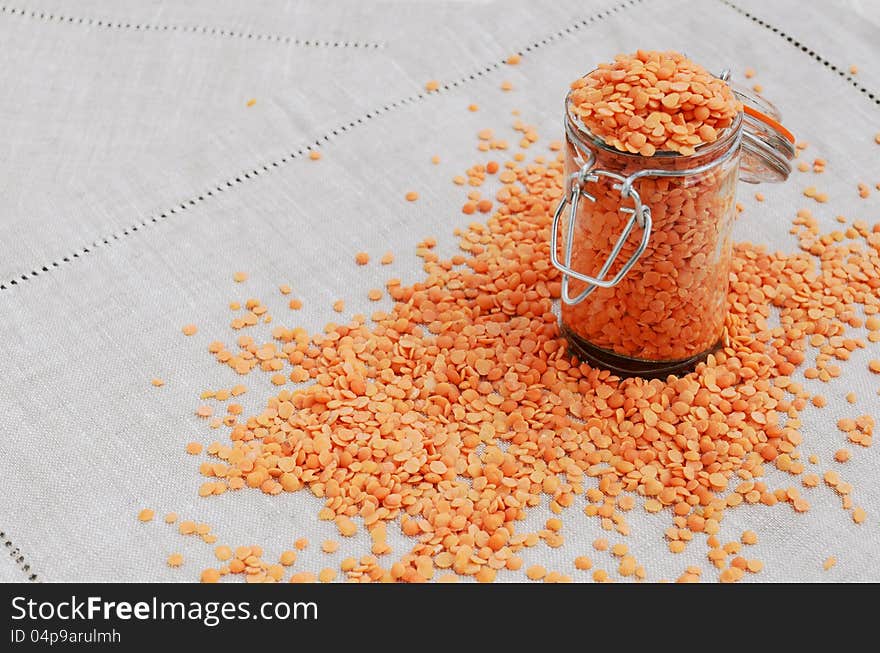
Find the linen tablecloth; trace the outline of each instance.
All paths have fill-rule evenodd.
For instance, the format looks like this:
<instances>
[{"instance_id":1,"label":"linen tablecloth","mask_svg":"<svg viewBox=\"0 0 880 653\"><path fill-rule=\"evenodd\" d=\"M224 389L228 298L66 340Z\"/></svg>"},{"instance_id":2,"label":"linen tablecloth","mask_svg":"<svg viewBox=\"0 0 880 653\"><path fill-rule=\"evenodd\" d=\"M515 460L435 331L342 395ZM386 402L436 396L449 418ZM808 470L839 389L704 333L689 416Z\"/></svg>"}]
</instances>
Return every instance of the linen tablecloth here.
<instances>
[{"instance_id":1,"label":"linen tablecloth","mask_svg":"<svg viewBox=\"0 0 880 653\"><path fill-rule=\"evenodd\" d=\"M476 132L487 127L512 140L513 109L547 141L561 137L563 95L570 81L618 52L677 48L715 72L729 66L737 82L760 83L799 140L810 141L803 159L825 158L829 169L819 181L832 200L814 212L826 229L838 214L872 223L880 219L880 191L860 200L855 185L880 183L880 3L870 0L818 2L739 0L585 0L461 2L284 1L16 0L0 5L0 128L0 486L0 581L193 581L214 559L211 547L162 523L165 512L210 524L222 544L261 544L270 560L300 536L311 539L296 568L314 571L370 550L369 536L361 532L331 557L319 551L319 541L338 538L333 524L316 519L323 502L305 491L270 497L252 489L200 499L199 457L184 454L184 443L225 438L193 414L200 391L239 383L237 375L206 352L211 339L230 338L228 302L259 296L285 324L317 332L337 317L330 304L344 298L346 315L374 311L366 292L394 275L412 284L422 274L415 244L432 235L443 253L454 251L453 230L472 221L460 211L464 193L450 179L486 156L475 149ZM814 454L848 481L869 518L857 526L827 486L810 491L811 511L798 515L787 506L732 509L722 521L722 542L754 529L760 538L749 554L764 561L764 570L746 581L880 581L880 452L860 446L843 466L832 462L833 452L846 443L837 418L878 411L878 378L867 371L873 348L856 352L840 378L807 386L828 397L828 407L803 411L804 456ZM617 578L610 553L591 549L595 537L625 540L653 581L676 578L689 564L702 567L707 581L718 577L700 545L673 556L663 538L670 516L633 510L629 538L608 534L576 507L565 512L565 546L527 548L524 563L568 570L575 556L587 555ZM795 172L787 184L760 187L767 200L757 203L753 187L742 185L736 237L795 252L789 228L812 176ZM251 374L241 401L247 415L259 411L274 389L266 374ZM390 248L395 264L358 269L352 256L363 249L376 260ZM304 309L290 318L276 287L289 283ZM546 505L531 510L521 530L540 529L550 514ZM389 527L394 556L409 550L407 538ZM184 554L184 567L171 570L164 561L173 550ZM145 525L135 518L141 507L155 508L157 519ZM794 482L770 467L769 483L784 487ZM195 337L182 337L180 326L192 322L200 328ZM231 280L237 269L250 275L241 286ZM514 52L523 54L519 66L503 64ZM402 200L410 189L421 195L415 204ZM424 92L428 80L440 82L437 93ZM822 562L831 555L839 562L828 572ZM858 395L855 407L843 398L850 390ZM524 580L510 571L497 580Z\"/></svg>"}]
</instances>

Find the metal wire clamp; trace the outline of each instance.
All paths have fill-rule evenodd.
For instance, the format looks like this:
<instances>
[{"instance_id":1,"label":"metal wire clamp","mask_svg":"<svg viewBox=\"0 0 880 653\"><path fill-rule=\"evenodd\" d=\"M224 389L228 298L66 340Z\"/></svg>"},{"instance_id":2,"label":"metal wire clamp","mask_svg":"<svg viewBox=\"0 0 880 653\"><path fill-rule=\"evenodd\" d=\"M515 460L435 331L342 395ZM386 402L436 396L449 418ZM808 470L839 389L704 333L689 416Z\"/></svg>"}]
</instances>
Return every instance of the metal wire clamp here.
<instances>
[{"instance_id":1,"label":"metal wire clamp","mask_svg":"<svg viewBox=\"0 0 880 653\"><path fill-rule=\"evenodd\" d=\"M644 177L687 177L702 174L723 163L739 151L742 140L742 129L724 155L699 166L683 170L644 169L625 177L616 173L591 167L595 164L595 155L590 151L583 166L569 177L570 186L569 193L564 195L556 209L552 222L550 256L552 264L562 272L561 295L563 302L569 305L575 305L581 302L597 288L609 288L617 285L635 264L647 248L650 238L652 223L650 207L643 205L639 194L634 187L634 183ZM596 197L585 191L586 183L595 183L602 177L613 180L612 188L619 191L623 200L632 199L632 208L621 206L620 211L630 216L622 232L596 277L576 271L571 266L573 239L580 198L584 197L589 201L595 201ZM629 259L613 277L605 278L636 225L642 229L642 235L638 245ZM563 250L563 261L559 261L558 250L559 224L565 210L570 204L570 213ZM574 298L569 293L570 277L587 284L586 288Z\"/></svg>"},{"instance_id":2,"label":"metal wire clamp","mask_svg":"<svg viewBox=\"0 0 880 653\"><path fill-rule=\"evenodd\" d=\"M635 176L626 177L609 171L591 169L594 160L592 156L581 169L570 176L570 190L562 199L554 214L552 225L550 254L552 264L563 273L561 285L561 298L566 304L573 305L580 303L598 287L607 288L615 286L635 264L648 246L651 229L651 213L649 207L643 205L638 193L632 186ZM596 183L602 176L615 181L612 187L620 192L622 199L633 199L633 208L620 206L620 211L630 216L622 232L596 277L584 274L571 268L572 248L575 223L577 219L579 202L581 197L594 202L596 197L584 190L587 183ZM636 250L619 271L610 279L605 277L619 255L635 225L642 229L642 236ZM559 224L567 205L570 205L570 217L567 227L567 236L563 249L564 264L558 257L558 240ZM587 288L575 297L569 295L569 276L588 284Z\"/></svg>"}]
</instances>

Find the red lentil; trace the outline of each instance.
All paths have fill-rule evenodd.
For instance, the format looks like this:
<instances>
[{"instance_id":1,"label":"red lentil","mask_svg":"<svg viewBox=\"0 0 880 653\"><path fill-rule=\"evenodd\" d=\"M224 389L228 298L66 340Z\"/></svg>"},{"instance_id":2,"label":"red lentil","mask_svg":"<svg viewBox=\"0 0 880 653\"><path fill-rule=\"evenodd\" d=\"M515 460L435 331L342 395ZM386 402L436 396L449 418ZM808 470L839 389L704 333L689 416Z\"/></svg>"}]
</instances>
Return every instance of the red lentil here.
<instances>
[{"instance_id":1,"label":"red lentil","mask_svg":"<svg viewBox=\"0 0 880 653\"><path fill-rule=\"evenodd\" d=\"M600 583L613 582L608 575L606 571L600 569L594 571L592 575L594 582Z\"/></svg>"},{"instance_id":2,"label":"red lentil","mask_svg":"<svg viewBox=\"0 0 880 653\"><path fill-rule=\"evenodd\" d=\"M852 514L852 518L855 523L859 524L863 523L866 519L867 515L865 510L859 507L858 507L853 510Z\"/></svg>"},{"instance_id":3,"label":"red lentil","mask_svg":"<svg viewBox=\"0 0 880 653\"><path fill-rule=\"evenodd\" d=\"M138 517L139 521L143 522L147 522L152 521L155 515L155 510L148 508L144 508L138 513Z\"/></svg>"},{"instance_id":4,"label":"red lentil","mask_svg":"<svg viewBox=\"0 0 880 653\"><path fill-rule=\"evenodd\" d=\"M543 566L539 565L533 565L526 570L526 576L531 580L542 580L547 574L547 570Z\"/></svg>"},{"instance_id":5,"label":"red lentil","mask_svg":"<svg viewBox=\"0 0 880 653\"><path fill-rule=\"evenodd\" d=\"M211 568L206 568L201 573L200 579L202 583L215 583L219 582L220 578L220 573L217 569Z\"/></svg>"},{"instance_id":6,"label":"red lentil","mask_svg":"<svg viewBox=\"0 0 880 653\"><path fill-rule=\"evenodd\" d=\"M318 576L318 580L322 583L327 583L332 582L336 579L337 573L334 569L330 568L326 568L320 571Z\"/></svg>"},{"instance_id":7,"label":"red lentil","mask_svg":"<svg viewBox=\"0 0 880 653\"><path fill-rule=\"evenodd\" d=\"M576 569L585 571L591 569L593 564L589 557L585 556L580 556L575 559L574 564Z\"/></svg>"}]
</instances>

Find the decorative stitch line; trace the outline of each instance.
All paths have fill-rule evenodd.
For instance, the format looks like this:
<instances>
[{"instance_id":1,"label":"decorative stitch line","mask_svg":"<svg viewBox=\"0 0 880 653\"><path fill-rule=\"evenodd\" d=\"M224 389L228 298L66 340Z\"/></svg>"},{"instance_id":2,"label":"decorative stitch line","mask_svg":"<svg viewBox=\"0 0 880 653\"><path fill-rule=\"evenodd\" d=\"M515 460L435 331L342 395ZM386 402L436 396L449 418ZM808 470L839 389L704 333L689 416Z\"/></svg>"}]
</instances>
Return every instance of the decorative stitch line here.
<instances>
[{"instance_id":1,"label":"decorative stitch line","mask_svg":"<svg viewBox=\"0 0 880 653\"><path fill-rule=\"evenodd\" d=\"M32 569L30 564L26 560L20 549L16 547L4 531L0 531L0 541L7 550L10 556L14 561L20 570L27 575L27 580L31 582L39 582L38 576Z\"/></svg>"},{"instance_id":2,"label":"decorative stitch line","mask_svg":"<svg viewBox=\"0 0 880 653\"><path fill-rule=\"evenodd\" d=\"M406 105L412 104L445 90L461 86L502 68L505 64L505 59L488 64L465 77L448 82L432 92L421 92L395 101L370 111L360 117L341 125L306 145L276 160L240 174L221 183L161 213L146 218L132 226L94 241L89 245L74 251L68 255L0 284L0 291L5 291L101 248L152 225L167 219L171 216L180 213L212 196L234 188L244 182L301 157L346 132L364 124L369 120ZM540 48L630 7L643 3L646 0L627 0L559 30L542 39L524 47L516 53L521 55Z\"/></svg>"},{"instance_id":3,"label":"decorative stitch line","mask_svg":"<svg viewBox=\"0 0 880 653\"><path fill-rule=\"evenodd\" d=\"M862 85L850 74L815 52L814 50L788 34L745 10L728 0L718 0L723 4L768 30L779 36L806 54L843 78L851 85L865 95L877 105L880 106L880 97Z\"/></svg>"},{"instance_id":4,"label":"decorative stitch line","mask_svg":"<svg viewBox=\"0 0 880 653\"><path fill-rule=\"evenodd\" d=\"M0 13L48 21L56 21L60 24L65 23L92 26L108 29L133 30L147 32L172 32L201 34L270 42L284 43L295 46L308 47L379 49L385 47L384 43L353 41L333 41L310 39L305 40L281 35L243 32L215 27L178 25L157 25L145 23L135 23L67 16L56 13L0 6Z\"/></svg>"}]
</instances>

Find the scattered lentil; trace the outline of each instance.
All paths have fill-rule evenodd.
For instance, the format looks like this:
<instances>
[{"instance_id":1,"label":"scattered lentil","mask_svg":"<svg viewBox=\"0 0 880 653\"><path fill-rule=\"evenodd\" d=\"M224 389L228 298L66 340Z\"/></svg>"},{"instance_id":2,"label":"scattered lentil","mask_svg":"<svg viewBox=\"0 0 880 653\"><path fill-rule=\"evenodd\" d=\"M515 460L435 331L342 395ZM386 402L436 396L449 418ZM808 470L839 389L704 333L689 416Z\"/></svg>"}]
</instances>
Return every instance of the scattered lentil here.
<instances>
[{"instance_id":1,"label":"scattered lentil","mask_svg":"<svg viewBox=\"0 0 880 653\"><path fill-rule=\"evenodd\" d=\"M533 565L526 570L526 576L531 580L535 580L535 581L544 579L547 574L547 570L543 566L539 565Z\"/></svg>"},{"instance_id":2,"label":"scattered lentil","mask_svg":"<svg viewBox=\"0 0 880 653\"><path fill-rule=\"evenodd\" d=\"M328 583L333 582L336 578L337 574L336 570L330 568L326 568L320 571L318 576L318 580L322 583Z\"/></svg>"},{"instance_id":3,"label":"scattered lentil","mask_svg":"<svg viewBox=\"0 0 880 653\"><path fill-rule=\"evenodd\" d=\"M754 531L749 530L742 532L741 539L742 543L746 545L755 545L758 540L757 534Z\"/></svg>"},{"instance_id":4,"label":"scattered lentil","mask_svg":"<svg viewBox=\"0 0 880 653\"><path fill-rule=\"evenodd\" d=\"M200 581L203 583L215 583L219 582L220 578L220 573L217 569L211 568L207 568L202 571L200 577Z\"/></svg>"},{"instance_id":5,"label":"scattered lentil","mask_svg":"<svg viewBox=\"0 0 880 653\"><path fill-rule=\"evenodd\" d=\"M589 557L585 556L580 556L575 559L574 564L577 570L588 570L592 568L592 562Z\"/></svg>"},{"instance_id":6,"label":"scattered lentil","mask_svg":"<svg viewBox=\"0 0 880 653\"><path fill-rule=\"evenodd\" d=\"M611 582L611 580L606 571L599 569L593 572L592 576L594 581L598 583L602 583Z\"/></svg>"},{"instance_id":7,"label":"scattered lentil","mask_svg":"<svg viewBox=\"0 0 880 653\"><path fill-rule=\"evenodd\" d=\"M155 510L148 508L143 508L138 514L138 519L142 522L147 522L152 521L155 515Z\"/></svg>"},{"instance_id":8,"label":"scattered lentil","mask_svg":"<svg viewBox=\"0 0 880 653\"><path fill-rule=\"evenodd\" d=\"M314 573L310 572L299 572L292 575L289 582L299 584L312 583L316 582L317 579Z\"/></svg>"},{"instance_id":9,"label":"scattered lentil","mask_svg":"<svg viewBox=\"0 0 880 653\"><path fill-rule=\"evenodd\" d=\"M858 507L853 510L852 514L852 518L855 523L859 524L863 523L866 519L867 515L865 510L859 507Z\"/></svg>"}]
</instances>

